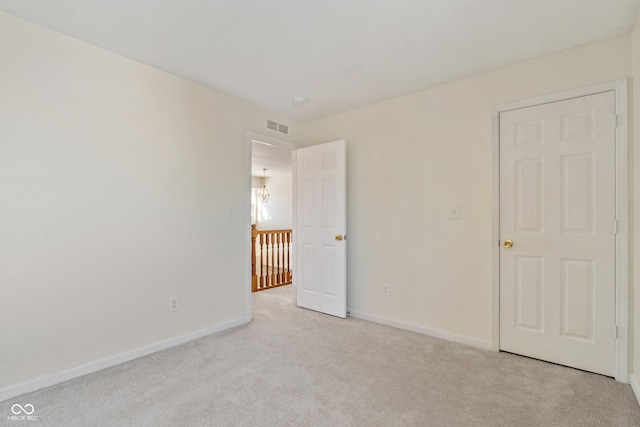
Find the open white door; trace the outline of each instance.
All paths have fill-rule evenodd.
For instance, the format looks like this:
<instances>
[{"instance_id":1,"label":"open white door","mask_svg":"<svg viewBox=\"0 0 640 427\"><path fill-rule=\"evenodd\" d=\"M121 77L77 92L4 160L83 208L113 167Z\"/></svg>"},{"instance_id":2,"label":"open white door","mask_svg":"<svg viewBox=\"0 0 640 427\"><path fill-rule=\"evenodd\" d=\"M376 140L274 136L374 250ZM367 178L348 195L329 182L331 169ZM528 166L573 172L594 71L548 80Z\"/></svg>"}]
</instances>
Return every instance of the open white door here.
<instances>
[{"instance_id":1,"label":"open white door","mask_svg":"<svg viewBox=\"0 0 640 427\"><path fill-rule=\"evenodd\" d=\"M296 229L294 233L296 259L294 276L297 292L297 306L344 318L346 317L346 154L346 145L344 140L332 142L303 148L296 150Z\"/></svg>"}]
</instances>

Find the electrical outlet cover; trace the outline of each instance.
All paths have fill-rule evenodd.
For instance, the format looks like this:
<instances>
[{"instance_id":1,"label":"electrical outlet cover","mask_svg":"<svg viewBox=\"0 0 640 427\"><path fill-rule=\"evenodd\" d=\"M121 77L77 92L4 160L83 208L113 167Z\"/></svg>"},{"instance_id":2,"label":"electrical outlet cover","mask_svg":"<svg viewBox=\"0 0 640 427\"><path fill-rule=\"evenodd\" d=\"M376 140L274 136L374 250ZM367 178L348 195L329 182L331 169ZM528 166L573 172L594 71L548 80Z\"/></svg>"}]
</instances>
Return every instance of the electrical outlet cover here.
<instances>
[{"instance_id":1,"label":"electrical outlet cover","mask_svg":"<svg viewBox=\"0 0 640 427\"><path fill-rule=\"evenodd\" d=\"M382 292L383 296L390 296L390 286L387 284L385 284L384 283Z\"/></svg>"}]
</instances>

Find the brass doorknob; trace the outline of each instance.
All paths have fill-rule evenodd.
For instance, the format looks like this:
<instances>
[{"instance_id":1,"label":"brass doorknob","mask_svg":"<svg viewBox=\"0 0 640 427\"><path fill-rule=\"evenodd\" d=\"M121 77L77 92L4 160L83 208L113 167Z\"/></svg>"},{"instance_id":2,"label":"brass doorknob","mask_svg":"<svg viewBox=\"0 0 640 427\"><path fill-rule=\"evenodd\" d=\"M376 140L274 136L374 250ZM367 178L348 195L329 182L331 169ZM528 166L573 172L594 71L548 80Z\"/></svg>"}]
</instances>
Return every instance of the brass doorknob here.
<instances>
[{"instance_id":1,"label":"brass doorknob","mask_svg":"<svg viewBox=\"0 0 640 427\"><path fill-rule=\"evenodd\" d=\"M336 241L341 241L343 240L343 236L341 235L337 235L335 238Z\"/></svg>"},{"instance_id":2,"label":"brass doorknob","mask_svg":"<svg viewBox=\"0 0 640 427\"><path fill-rule=\"evenodd\" d=\"M512 240L505 240L504 243L504 247L506 248L510 248L514 245L513 244Z\"/></svg>"}]
</instances>

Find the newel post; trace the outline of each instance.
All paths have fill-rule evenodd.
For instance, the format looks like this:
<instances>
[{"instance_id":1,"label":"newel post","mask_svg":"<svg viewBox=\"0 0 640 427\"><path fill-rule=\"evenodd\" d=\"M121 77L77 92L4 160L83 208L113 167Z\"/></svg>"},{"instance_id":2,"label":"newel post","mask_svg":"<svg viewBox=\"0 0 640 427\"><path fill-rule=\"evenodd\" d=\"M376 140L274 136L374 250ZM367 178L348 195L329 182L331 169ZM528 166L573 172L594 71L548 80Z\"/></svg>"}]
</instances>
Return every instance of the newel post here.
<instances>
[{"instance_id":1,"label":"newel post","mask_svg":"<svg viewBox=\"0 0 640 427\"><path fill-rule=\"evenodd\" d=\"M252 265L251 269L252 275L251 280L252 292L257 292L257 286L256 263L256 241L257 233L256 224L251 224L251 261Z\"/></svg>"}]
</instances>

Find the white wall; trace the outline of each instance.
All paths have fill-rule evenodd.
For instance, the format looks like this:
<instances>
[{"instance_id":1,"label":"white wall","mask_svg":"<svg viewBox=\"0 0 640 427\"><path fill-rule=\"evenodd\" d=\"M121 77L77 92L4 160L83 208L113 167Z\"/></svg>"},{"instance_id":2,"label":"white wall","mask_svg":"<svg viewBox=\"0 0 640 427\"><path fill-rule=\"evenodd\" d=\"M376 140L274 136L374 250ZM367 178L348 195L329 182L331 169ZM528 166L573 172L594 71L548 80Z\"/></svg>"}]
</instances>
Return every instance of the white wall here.
<instances>
[{"instance_id":1,"label":"white wall","mask_svg":"<svg viewBox=\"0 0 640 427\"><path fill-rule=\"evenodd\" d=\"M248 313L246 273L250 267L246 260L249 219L249 167L246 131L265 133L265 117L290 123L290 136L277 136L295 142L298 125L294 120L16 18L0 12L0 299L0 390L33 379L226 322L246 318ZM169 313L168 304L171 296L180 296L181 311ZM237 210L235 219L227 219L229 205Z\"/></svg>"},{"instance_id":2,"label":"white wall","mask_svg":"<svg viewBox=\"0 0 640 427\"><path fill-rule=\"evenodd\" d=\"M265 182L270 195L269 199L267 203L258 202L258 218L257 229L261 230L292 229L292 212L293 206L292 183L292 175L281 175L281 176L266 177Z\"/></svg>"},{"instance_id":3,"label":"white wall","mask_svg":"<svg viewBox=\"0 0 640 427\"><path fill-rule=\"evenodd\" d=\"M632 384L640 402L640 273L640 251L635 247L635 243L640 241L640 192L640 151L634 148L639 143L640 133L640 89L640 15L638 15L632 36L633 84L632 83L633 93L630 98L634 106L632 113L633 120L632 122L633 136L630 140L631 159L630 172L631 181L630 197L631 239L632 243L630 259L630 281L632 306L631 311L632 320L629 333L633 339L630 347L632 364L631 369L632 373Z\"/></svg>"},{"instance_id":4,"label":"white wall","mask_svg":"<svg viewBox=\"0 0 640 427\"><path fill-rule=\"evenodd\" d=\"M348 303L350 310L490 343L491 338L491 257L491 230L491 106L503 103L631 76L631 39L629 34L502 68L305 124L305 145L345 138L347 143L348 236ZM448 214L451 205L461 205L461 220L448 220ZM391 284L391 297L382 297L382 283Z\"/></svg>"},{"instance_id":5,"label":"white wall","mask_svg":"<svg viewBox=\"0 0 640 427\"><path fill-rule=\"evenodd\" d=\"M263 133L266 116L291 123L288 141L311 144L345 138L348 145L348 303L352 310L485 341L490 341L491 105L640 74L638 32L633 33L633 74L631 35L621 36L507 67L304 124L51 31L0 13L0 281L4 303L0 315L0 388L246 316L245 257L249 212L247 192L250 185L246 131ZM461 204L461 220L449 221L447 212L452 204ZM168 313L168 298L180 295L181 311ZM391 298L381 297L381 283L391 283ZM634 320L636 349L640 344L640 320ZM640 305L640 285L634 276L635 302ZM226 219L229 205L236 209L236 219ZM640 367L640 348L634 354L635 365ZM640 267L640 257L634 251L633 264ZM639 90L634 87L634 99L640 102Z\"/></svg>"},{"instance_id":6,"label":"white wall","mask_svg":"<svg viewBox=\"0 0 640 427\"><path fill-rule=\"evenodd\" d=\"M262 188L263 182L263 177L253 176L251 178L251 187L254 188Z\"/></svg>"}]
</instances>

